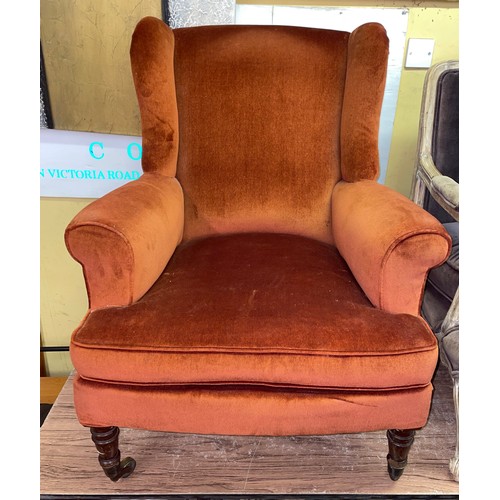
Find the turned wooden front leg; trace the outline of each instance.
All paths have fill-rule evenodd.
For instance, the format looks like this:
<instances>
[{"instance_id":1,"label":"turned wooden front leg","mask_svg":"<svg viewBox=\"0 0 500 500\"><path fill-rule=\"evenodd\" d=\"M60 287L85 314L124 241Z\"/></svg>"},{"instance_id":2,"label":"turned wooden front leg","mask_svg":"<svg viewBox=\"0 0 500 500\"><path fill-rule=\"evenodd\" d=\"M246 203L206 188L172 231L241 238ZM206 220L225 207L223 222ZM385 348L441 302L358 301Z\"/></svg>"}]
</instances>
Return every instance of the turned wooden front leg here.
<instances>
[{"instance_id":1,"label":"turned wooden front leg","mask_svg":"<svg viewBox=\"0 0 500 500\"><path fill-rule=\"evenodd\" d=\"M116 481L121 478L126 478L134 471L136 464L135 460L129 457L120 462L120 451L118 445L119 427L91 427L90 431L97 450L99 453L99 462L105 473L112 481Z\"/></svg>"},{"instance_id":2,"label":"turned wooden front leg","mask_svg":"<svg viewBox=\"0 0 500 500\"><path fill-rule=\"evenodd\" d=\"M403 473L403 471L407 464L407 460L410 448L413 443L415 434L415 430L398 430L395 429L386 431L389 445L389 454L387 455L388 471L391 479L395 481L399 479Z\"/></svg>"}]
</instances>

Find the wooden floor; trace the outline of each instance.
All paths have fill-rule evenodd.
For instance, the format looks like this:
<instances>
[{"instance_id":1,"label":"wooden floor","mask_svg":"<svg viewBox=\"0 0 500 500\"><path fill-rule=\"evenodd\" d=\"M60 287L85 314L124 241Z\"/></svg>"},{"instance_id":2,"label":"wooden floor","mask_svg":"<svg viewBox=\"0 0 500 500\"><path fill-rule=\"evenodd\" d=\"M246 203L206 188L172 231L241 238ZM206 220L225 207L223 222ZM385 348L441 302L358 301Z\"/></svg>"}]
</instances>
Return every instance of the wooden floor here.
<instances>
[{"instance_id":1,"label":"wooden floor","mask_svg":"<svg viewBox=\"0 0 500 500\"><path fill-rule=\"evenodd\" d=\"M76 418L72 401L72 375L68 379L40 431L41 498L51 498L56 495L93 498L99 497L126 498L158 498L170 495L267 495L284 497L288 495L315 496L323 494L424 495L458 495L459 488L449 472L448 463L454 452L455 440L455 423L451 382L446 371L440 367L435 377L433 403L428 425L418 433L411 451L408 465L401 479L396 482L390 480L386 471L387 440L383 431L362 434L309 437L225 437L164 433L125 429L121 429L120 442L122 457L131 456L137 460L137 468L130 477L114 483L105 477L97 461L97 453L86 428L81 427Z\"/></svg>"}]
</instances>

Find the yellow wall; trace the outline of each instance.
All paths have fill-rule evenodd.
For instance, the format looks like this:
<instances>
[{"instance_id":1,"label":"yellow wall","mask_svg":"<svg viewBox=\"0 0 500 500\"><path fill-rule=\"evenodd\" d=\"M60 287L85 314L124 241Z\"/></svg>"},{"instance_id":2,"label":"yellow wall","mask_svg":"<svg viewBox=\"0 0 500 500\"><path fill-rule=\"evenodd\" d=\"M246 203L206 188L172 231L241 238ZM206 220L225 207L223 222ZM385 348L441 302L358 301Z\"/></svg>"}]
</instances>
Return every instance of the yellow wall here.
<instances>
[{"instance_id":1,"label":"yellow wall","mask_svg":"<svg viewBox=\"0 0 500 500\"><path fill-rule=\"evenodd\" d=\"M74 215L92 200L53 198L42 198L40 209L40 285L41 296L40 305L41 316L40 320L42 344L46 346L61 346L68 345L71 333L85 314L87 307L87 297L80 265L73 260L68 253L64 244L64 230ZM68 352L52 352L45 354L45 358L47 374L53 376L61 376L69 373L73 369Z\"/></svg>"},{"instance_id":2,"label":"yellow wall","mask_svg":"<svg viewBox=\"0 0 500 500\"><path fill-rule=\"evenodd\" d=\"M410 195L416 151L422 92L426 69L407 69L403 68L401 78L390 152L385 184L407 196ZM433 38L435 41L432 64L452 59L459 59L459 8L411 8L409 14L407 38Z\"/></svg>"},{"instance_id":3,"label":"yellow wall","mask_svg":"<svg viewBox=\"0 0 500 500\"><path fill-rule=\"evenodd\" d=\"M134 0L79 0L73 3L66 0L40 0L41 36L55 128L62 129L140 135L139 115L131 78L128 53L131 33L137 21L146 14L161 17L161 0L144 0L139 4ZM87 300L81 268L69 255L64 245L64 229L76 213L93 200L50 198L42 198L40 203L41 313L40 323L43 345L68 345L70 334L82 318L87 308ZM426 70L407 70L403 69L386 180L385 184L409 196L416 147L421 94ZM346 0L342 2L331 0L317 0L314 5L410 7L407 38L435 38L433 63L458 57L458 2L447 2ZM50 353L45 356L49 375L65 375L72 369L68 353ZM242 0L237 3L287 4L304 5L305 1L276 1Z\"/></svg>"}]
</instances>

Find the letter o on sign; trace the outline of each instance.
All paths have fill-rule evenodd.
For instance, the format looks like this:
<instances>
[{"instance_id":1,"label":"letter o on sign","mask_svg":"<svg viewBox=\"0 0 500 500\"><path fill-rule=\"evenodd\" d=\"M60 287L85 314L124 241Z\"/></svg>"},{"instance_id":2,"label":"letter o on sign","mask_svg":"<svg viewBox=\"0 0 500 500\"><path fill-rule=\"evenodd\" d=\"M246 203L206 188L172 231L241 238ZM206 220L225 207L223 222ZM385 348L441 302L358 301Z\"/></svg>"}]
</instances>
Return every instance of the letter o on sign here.
<instances>
[{"instance_id":1,"label":"letter o on sign","mask_svg":"<svg viewBox=\"0 0 500 500\"><path fill-rule=\"evenodd\" d=\"M142 148L140 144L136 143L130 143L127 148L127 155L133 160L140 160L142 157ZM134 151L137 154L133 155ZM134 149L134 145L136 149L135 151Z\"/></svg>"}]
</instances>

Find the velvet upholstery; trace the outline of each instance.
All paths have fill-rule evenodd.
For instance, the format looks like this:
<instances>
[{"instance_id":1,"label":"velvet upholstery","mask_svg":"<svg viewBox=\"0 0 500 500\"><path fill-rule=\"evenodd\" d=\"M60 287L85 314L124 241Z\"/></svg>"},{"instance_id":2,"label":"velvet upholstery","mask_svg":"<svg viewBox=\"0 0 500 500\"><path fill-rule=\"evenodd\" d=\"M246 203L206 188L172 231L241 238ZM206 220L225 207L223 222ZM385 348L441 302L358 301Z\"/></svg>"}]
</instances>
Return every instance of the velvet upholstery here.
<instances>
[{"instance_id":1,"label":"velvet upholstery","mask_svg":"<svg viewBox=\"0 0 500 500\"><path fill-rule=\"evenodd\" d=\"M133 34L130 51L132 72L141 115L142 135L142 167L144 172L155 172L170 176L175 176L177 163L179 143L178 117L173 66L174 56L174 37L172 31L163 23L156 19L147 17L139 22Z\"/></svg>"},{"instance_id":2,"label":"velvet upholstery","mask_svg":"<svg viewBox=\"0 0 500 500\"><path fill-rule=\"evenodd\" d=\"M139 178L121 187L93 202L82 210L71 222L66 229L65 236L66 245L70 253L83 267L90 308L95 309L103 307L128 305L140 298L151 286L159 276L182 237L183 227L183 194L177 179L156 174L145 174Z\"/></svg>"},{"instance_id":3,"label":"velvet upholstery","mask_svg":"<svg viewBox=\"0 0 500 500\"><path fill-rule=\"evenodd\" d=\"M421 313L435 334L440 332L442 323L452 303L459 286L459 222L443 223L443 225L452 238L452 249L449 257L445 263L429 272L423 296Z\"/></svg>"},{"instance_id":4,"label":"velvet upholstery","mask_svg":"<svg viewBox=\"0 0 500 500\"><path fill-rule=\"evenodd\" d=\"M459 69L445 71L439 78L437 83L434 119L432 134L432 145L431 152L434 163L441 174L459 183ZM447 224L456 220L440 206L427 191L424 200L423 207L441 222Z\"/></svg>"},{"instance_id":5,"label":"velvet upholstery","mask_svg":"<svg viewBox=\"0 0 500 500\"><path fill-rule=\"evenodd\" d=\"M124 426L166 431L272 435L353 432L391 428L411 429L424 425L429 411L437 352L435 337L418 313L424 281L429 269L447 259L450 239L436 219L400 195L378 184L378 125L386 74L388 42L383 26L370 22L352 32L276 26L209 26L171 30L158 19L146 18L138 24L131 45L132 68L142 119L144 152L142 177L90 204L67 226L66 243L72 256L82 264L90 303L89 311L71 337L71 355L78 374L75 381L75 408L81 424L89 426Z\"/></svg>"},{"instance_id":6,"label":"velvet upholstery","mask_svg":"<svg viewBox=\"0 0 500 500\"><path fill-rule=\"evenodd\" d=\"M175 30L175 65L181 138L178 168L178 177L183 187L186 201L186 222L185 239L219 233L247 231L274 231L300 234L331 242L331 228L329 207L333 185L340 177L339 131L347 51L348 33L300 28L211 26ZM325 137L324 130L331 131Z\"/></svg>"},{"instance_id":7,"label":"velvet upholstery","mask_svg":"<svg viewBox=\"0 0 500 500\"><path fill-rule=\"evenodd\" d=\"M345 77L345 88L342 113L341 138L341 158L342 178L346 181L352 182L365 179L370 180L377 180L379 173L379 162L378 139L380 115L385 87L389 46L389 42L384 28L379 23L367 23L353 31L349 38L347 70Z\"/></svg>"},{"instance_id":8,"label":"velvet upholstery","mask_svg":"<svg viewBox=\"0 0 500 500\"><path fill-rule=\"evenodd\" d=\"M330 245L293 235L263 234L239 234L200 239L180 246L159 278L144 298L127 308L105 308L90 314L75 333L72 344L72 354L75 367L84 378L110 382L149 384L224 383L380 390L425 386L432 376L437 361L437 344L434 336L422 318L406 314L393 315L374 307L366 297L337 251ZM128 332L125 339L120 332Z\"/></svg>"},{"instance_id":9,"label":"velvet upholstery","mask_svg":"<svg viewBox=\"0 0 500 500\"><path fill-rule=\"evenodd\" d=\"M373 181L362 181L354 183L339 182L335 188L332 199L333 229L335 237L335 244L341 254L346 260L356 279L374 305L392 313L406 313L418 315L428 270L443 263L449 254L451 243L451 238L438 221L404 196Z\"/></svg>"},{"instance_id":10,"label":"velvet upholstery","mask_svg":"<svg viewBox=\"0 0 500 500\"><path fill-rule=\"evenodd\" d=\"M74 397L80 423L87 426L115 426L163 431L205 434L240 435L312 435L361 432L392 428L420 428L427 422L433 386L392 392L344 391L278 390L256 386L243 389L225 386L197 387L174 387L166 390L162 387L141 387L133 385L98 383L77 377L74 382Z\"/></svg>"}]
</instances>

